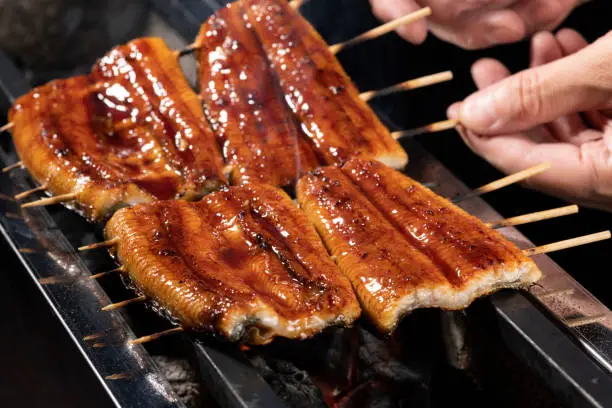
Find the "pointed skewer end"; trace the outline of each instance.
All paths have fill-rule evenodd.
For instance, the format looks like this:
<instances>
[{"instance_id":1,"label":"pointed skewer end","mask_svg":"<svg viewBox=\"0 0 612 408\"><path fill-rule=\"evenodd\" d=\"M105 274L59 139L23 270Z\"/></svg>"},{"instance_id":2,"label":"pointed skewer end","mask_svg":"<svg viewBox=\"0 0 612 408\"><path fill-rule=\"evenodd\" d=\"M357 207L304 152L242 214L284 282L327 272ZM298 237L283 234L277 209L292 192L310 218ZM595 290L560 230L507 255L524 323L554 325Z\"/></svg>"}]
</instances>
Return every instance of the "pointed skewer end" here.
<instances>
[{"instance_id":1,"label":"pointed skewer end","mask_svg":"<svg viewBox=\"0 0 612 408\"><path fill-rule=\"evenodd\" d=\"M100 248L105 248L112 247L118 244L119 243L119 239L117 238L113 238L113 239L89 245L83 246L78 248L78 251L82 252L83 251L87 251Z\"/></svg>"},{"instance_id":2,"label":"pointed skewer end","mask_svg":"<svg viewBox=\"0 0 612 408\"><path fill-rule=\"evenodd\" d=\"M15 124L12 122L10 122L4 125L5 126L0 127L0 133L3 133L10 130L14 128Z\"/></svg>"}]
</instances>

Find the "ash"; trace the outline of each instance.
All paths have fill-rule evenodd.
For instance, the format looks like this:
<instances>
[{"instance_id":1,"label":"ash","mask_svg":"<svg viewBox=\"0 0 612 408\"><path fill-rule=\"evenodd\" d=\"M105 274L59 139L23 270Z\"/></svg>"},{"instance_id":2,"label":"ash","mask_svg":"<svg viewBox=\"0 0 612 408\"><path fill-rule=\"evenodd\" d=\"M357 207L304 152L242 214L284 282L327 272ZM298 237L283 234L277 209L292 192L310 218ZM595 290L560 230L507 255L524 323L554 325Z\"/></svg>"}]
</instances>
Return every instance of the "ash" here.
<instances>
[{"instance_id":1,"label":"ash","mask_svg":"<svg viewBox=\"0 0 612 408\"><path fill-rule=\"evenodd\" d=\"M191 408L195 408L203 406L201 397L199 380L197 375L187 360L166 356L156 355L152 357L176 394L186 407Z\"/></svg>"}]
</instances>

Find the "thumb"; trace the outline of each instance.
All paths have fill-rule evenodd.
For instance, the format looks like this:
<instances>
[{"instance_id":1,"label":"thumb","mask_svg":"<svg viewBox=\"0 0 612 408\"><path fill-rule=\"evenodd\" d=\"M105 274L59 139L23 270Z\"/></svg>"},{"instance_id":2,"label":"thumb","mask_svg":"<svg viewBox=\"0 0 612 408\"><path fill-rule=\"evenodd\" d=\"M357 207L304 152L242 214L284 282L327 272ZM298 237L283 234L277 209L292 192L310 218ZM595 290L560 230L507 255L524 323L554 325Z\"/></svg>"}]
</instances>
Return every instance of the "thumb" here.
<instances>
[{"instance_id":1,"label":"thumb","mask_svg":"<svg viewBox=\"0 0 612 408\"><path fill-rule=\"evenodd\" d=\"M460 122L468 129L481 134L498 134L524 131L542 123L546 123L565 115L585 111L612 107L612 31L593 44L577 53L542 66L523 71L471 95L462 103L458 113Z\"/></svg>"}]
</instances>

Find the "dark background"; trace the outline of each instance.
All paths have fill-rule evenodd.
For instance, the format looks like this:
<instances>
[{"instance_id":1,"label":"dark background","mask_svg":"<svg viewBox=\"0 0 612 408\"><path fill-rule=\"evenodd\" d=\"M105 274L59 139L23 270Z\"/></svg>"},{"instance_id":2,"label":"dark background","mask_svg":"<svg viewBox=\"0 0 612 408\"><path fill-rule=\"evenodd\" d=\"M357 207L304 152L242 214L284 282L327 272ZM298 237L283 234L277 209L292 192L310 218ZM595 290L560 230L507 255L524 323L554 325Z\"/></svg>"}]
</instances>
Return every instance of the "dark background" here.
<instances>
[{"instance_id":1,"label":"dark background","mask_svg":"<svg viewBox=\"0 0 612 408\"><path fill-rule=\"evenodd\" d=\"M3 280L0 286L0 309L5 311L0 324L0 406L7 407L110 407L109 400L29 277L21 268L10 248L0 242L0 257ZM475 52L467 52L430 37L424 45L417 47L407 44L393 34L344 52L340 59L361 90L380 88L410 78L450 69L454 70L455 78L452 83L392 96L379 101L376 106L400 128L409 128L444 119L446 106L461 99L475 89L469 74L470 65L477 59L485 56L499 58L515 71L526 67L529 55L528 46L524 43ZM346 39L377 24L365 0L312 0L302 10L331 43ZM454 173L471 187L482 185L501 175L468 150L457 135L449 131L441 134L420 136L419 140ZM606 253L610 248L610 243L601 243L574 250L552 254L552 258L605 303L609 306L612 301L606 282ZM612 226L610 214L583 209L579 215L520 228L536 245L607 229ZM563 202L514 186L486 196L487 201L506 217L559 206ZM602 35L611 28L612 4L605 0L595 0L574 12L562 26L575 28L591 41ZM62 55L63 66L33 67L30 78L35 82L49 76L49 71L63 75L73 68ZM84 55L78 47L82 70L101 54L96 50ZM71 41L79 42L79 29L63 39L62 53L69 52ZM89 16L89 22L109 16L100 12ZM22 64L18 50L11 50ZM5 7L5 1L0 3L0 8ZM45 58L46 64L54 59Z\"/></svg>"}]
</instances>

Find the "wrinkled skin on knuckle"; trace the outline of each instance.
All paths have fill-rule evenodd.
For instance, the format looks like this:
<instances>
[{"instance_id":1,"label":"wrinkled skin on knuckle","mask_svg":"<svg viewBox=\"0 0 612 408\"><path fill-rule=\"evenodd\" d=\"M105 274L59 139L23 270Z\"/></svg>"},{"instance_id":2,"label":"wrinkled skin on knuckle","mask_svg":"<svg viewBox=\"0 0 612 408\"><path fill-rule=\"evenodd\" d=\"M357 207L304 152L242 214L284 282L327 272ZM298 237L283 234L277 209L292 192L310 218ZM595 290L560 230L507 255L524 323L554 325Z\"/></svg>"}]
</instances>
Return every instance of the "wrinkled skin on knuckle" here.
<instances>
[{"instance_id":1,"label":"wrinkled skin on knuckle","mask_svg":"<svg viewBox=\"0 0 612 408\"><path fill-rule=\"evenodd\" d=\"M592 45L593 49L591 59L592 64L590 72L586 73L591 79L595 85L606 92L610 93L607 107L612 107L612 31L610 31L598 40Z\"/></svg>"},{"instance_id":2,"label":"wrinkled skin on knuckle","mask_svg":"<svg viewBox=\"0 0 612 408\"><path fill-rule=\"evenodd\" d=\"M511 87L516 90L516 100L511 102L516 104L515 109L516 120L520 120L540 116L544 108L544 103L542 97L541 81L537 70L526 70L514 76L512 80Z\"/></svg>"},{"instance_id":3,"label":"wrinkled skin on knuckle","mask_svg":"<svg viewBox=\"0 0 612 408\"><path fill-rule=\"evenodd\" d=\"M581 159L583 164L589 171L590 177L588 189L585 193L586 197L594 200L608 203L612 211L612 154L601 141L596 143L586 143L580 146Z\"/></svg>"}]
</instances>

